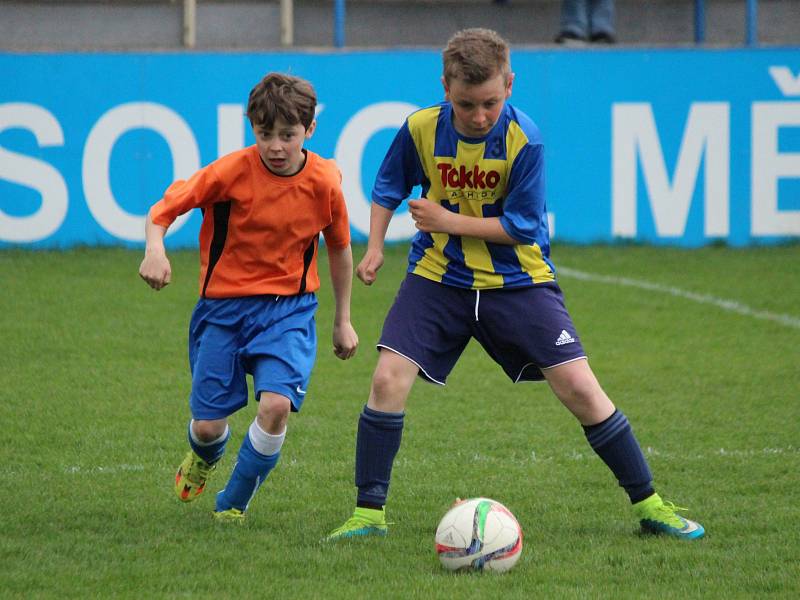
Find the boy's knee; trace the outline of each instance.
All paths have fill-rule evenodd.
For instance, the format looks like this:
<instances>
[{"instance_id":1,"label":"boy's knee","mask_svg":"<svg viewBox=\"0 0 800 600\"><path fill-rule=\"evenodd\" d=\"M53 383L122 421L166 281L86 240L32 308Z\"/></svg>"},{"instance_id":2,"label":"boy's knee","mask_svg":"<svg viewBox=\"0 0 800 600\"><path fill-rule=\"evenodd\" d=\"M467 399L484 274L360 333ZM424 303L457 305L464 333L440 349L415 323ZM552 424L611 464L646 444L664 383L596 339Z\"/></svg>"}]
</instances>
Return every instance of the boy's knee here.
<instances>
[{"instance_id":1,"label":"boy's knee","mask_svg":"<svg viewBox=\"0 0 800 600\"><path fill-rule=\"evenodd\" d=\"M402 381L398 374L394 372L391 368L382 368L378 367L374 373L372 381L372 387L377 397L393 397L397 395L401 392L404 386Z\"/></svg>"},{"instance_id":2,"label":"boy's knee","mask_svg":"<svg viewBox=\"0 0 800 600\"><path fill-rule=\"evenodd\" d=\"M265 392L261 392L260 397L257 419L260 427L269 433L279 433L285 429L285 425L291 410L291 402L286 396Z\"/></svg>"},{"instance_id":3,"label":"boy's knee","mask_svg":"<svg viewBox=\"0 0 800 600\"><path fill-rule=\"evenodd\" d=\"M560 400L578 419L583 425L590 425L602 421L613 413L614 406L590 371L581 369L568 371L550 381L553 390Z\"/></svg>"},{"instance_id":4,"label":"boy's knee","mask_svg":"<svg viewBox=\"0 0 800 600\"><path fill-rule=\"evenodd\" d=\"M193 420L192 425L192 430L196 438L201 442L205 443L214 441L224 434L227 424L226 419L219 419L217 420Z\"/></svg>"},{"instance_id":5,"label":"boy's knee","mask_svg":"<svg viewBox=\"0 0 800 600\"><path fill-rule=\"evenodd\" d=\"M383 369L379 367L374 372L372 380L372 387L376 392L383 393L391 389L393 385L392 375L389 369Z\"/></svg>"},{"instance_id":6,"label":"boy's knee","mask_svg":"<svg viewBox=\"0 0 800 600\"><path fill-rule=\"evenodd\" d=\"M405 402L419 371L419 367L409 360L389 350L382 350L375 370L373 374L368 407L385 412L402 412L405 407Z\"/></svg>"},{"instance_id":7,"label":"boy's knee","mask_svg":"<svg viewBox=\"0 0 800 600\"><path fill-rule=\"evenodd\" d=\"M404 409L406 397L410 389L410 385L405 380L403 376L394 372L389 368L377 368L373 376L372 383L372 391L368 405L372 408L386 412L400 412Z\"/></svg>"},{"instance_id":8,"label":"boy's knee","mask_svg":"<svg viewBox=\"0 0 800 600\"><path fill-rule=\"evenodd\" d=\"M562 394L574 402L583 403L589 403L600 394L599 386L595 379L579 376L574 376L569 378L563 383Z\"/></svg>"}]
</instances>

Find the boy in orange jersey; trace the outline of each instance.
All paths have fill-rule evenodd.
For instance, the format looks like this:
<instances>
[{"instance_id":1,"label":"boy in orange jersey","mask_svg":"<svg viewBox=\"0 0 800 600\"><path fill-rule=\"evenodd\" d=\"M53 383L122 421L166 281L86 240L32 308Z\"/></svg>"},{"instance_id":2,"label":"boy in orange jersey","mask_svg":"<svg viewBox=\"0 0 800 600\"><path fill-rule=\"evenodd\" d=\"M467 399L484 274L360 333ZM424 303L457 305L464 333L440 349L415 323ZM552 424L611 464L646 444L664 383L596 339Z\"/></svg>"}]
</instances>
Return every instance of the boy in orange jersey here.
<instances>
[{"instance_id":1,"label":"boy in orange jersey","mask_svg":"<svg viewBox=\"0 0 800 600\"><path fill-rule=\"evenodd\" d=\"M177 471L174 490L181 501L192 501L203 491L208 477L222 456L230 433L226 417L248 404L247 374L252 374L259 411L243 441L229 483L217 494L214 518L224 521L243 521L250 500L279 459L289 413L301 410L316 353L316 291L320 285L316 264L320 231L325 237L336 306L333 330L334 355L344 360L354 356L359 340L349 318L353 263L346 206L341 189L341 175L335 164L302 147L315 129L316 94L310 83L296 77L270 72L250 93L247 112L257 144L218 159L185 181L175 181L150 211L146 221L146 250L138 273L153 289L160 290L170 282L171 270L163 240L168 228L178 216L196 207L204 211L200 235L200 298L192 314L189 333L189 356L192 375L188 437L191 448Z\"/></svg>"}]
</instances>

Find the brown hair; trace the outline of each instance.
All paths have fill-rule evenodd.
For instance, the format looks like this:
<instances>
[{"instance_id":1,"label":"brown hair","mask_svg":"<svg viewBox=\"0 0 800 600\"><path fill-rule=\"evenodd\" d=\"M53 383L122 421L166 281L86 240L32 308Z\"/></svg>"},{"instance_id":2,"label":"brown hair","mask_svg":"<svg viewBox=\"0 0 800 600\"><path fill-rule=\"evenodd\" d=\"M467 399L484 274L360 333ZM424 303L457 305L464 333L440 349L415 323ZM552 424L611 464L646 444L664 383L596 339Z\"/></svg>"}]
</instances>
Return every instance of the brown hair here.
<instances>
[{"instance_id":1,"label":"brown hair","mask_svg":"<svg viewBox=\"0 0 800 600\"><path fill-rule=\"evenodd\" d=\"M452 36L443 52L443 73L445 82L449 83L452 79L457 79L471 85L480 84L499 74L503 74L507 78L510 72L510 51L508 43L495 31L484 28L470 28L459 31Z\"/></svg>"},{"instance_id":2,"label":"brown hair","mask_svg":"<svg viewBox=\"0 0 800 600\"><path fill-rule=\"evenodd\" d=\"M252 126L271 131L278 117L290 125L302 124L307 130L313 121L317 102L315 90L309 82L300 78L279 73L269 73L251 90L248 101L247 114Z\"/></svg>"}]
</instances>

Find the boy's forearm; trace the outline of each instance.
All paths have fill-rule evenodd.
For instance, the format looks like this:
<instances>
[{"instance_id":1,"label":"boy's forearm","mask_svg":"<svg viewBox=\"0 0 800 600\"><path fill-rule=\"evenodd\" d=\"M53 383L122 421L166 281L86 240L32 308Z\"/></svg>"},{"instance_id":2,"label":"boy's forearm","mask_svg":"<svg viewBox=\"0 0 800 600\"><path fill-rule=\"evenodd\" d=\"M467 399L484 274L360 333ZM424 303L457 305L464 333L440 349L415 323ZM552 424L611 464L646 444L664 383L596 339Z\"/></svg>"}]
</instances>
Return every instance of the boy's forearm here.
<instances>
[{"instance_id":1,"label":"boy's forearm","mask_svg":"<svg viewBox=\"0 0 800 600\"><path fill-rule=\"evenodd\" d=\"M387 230L390 222L394 214L394 211L386 208L372 201L370 212L370 228L368 240L368 248L382 251Z\"/></svg>"},{"instance_id":2,"label":"boy's forearm","mask_svg":"<svg viewBox=\"0 0 800 600\"><path fill-rule=\"evenodd\" d=\"M423 198L409 201L409 208L418 230L429 233L440 233L465 237L470 237L493 243L508 245L515 245L523 243L509 235L504 228L499 217L475 217L452 212L437 202Z\"/></svg>"},{"instance_id":3,"label":"boy's forearm","mask_svg":"<svg viewBox=\"0 0 800 600\"><path fill-rule=\"evenodd\" d=\"M465 215L453 214L452 219L452 230L448 232L449 234L476 238L489 242L508 245L519 245L521 242L511 237L503 227L498 217L473 217Z\"/></svg>"},{"instance_id":4,"label":"boy's forearm","mask_svg":"<svg viewBox=\"0 0 800 600\"><path fill-rule=\"evenodd\" d=\"M163 226L154 223L149 212L148 213L145 222L145 238L146 244L145 253L165 253L164 238L166 234L167 228Z\"/></svg>"},{"instance_id":5,"label":"boy's forearm","mask_svg":"<svg viewBox=\"0 0 800 600\"><path fill-rule=\"evenodd\" d=\"M351 295L353 272L353 265L352 250L350 245L343 249L338 249L328 248L328 256L331 281L335 303L335 313L334 322L350 322L350 311Z\"/></svg>"},{"instance_id":6,"label":"boy's forearm","mask_svg":"<svg viewBox=\"0 0 800 600\"><path fill-rule=\"evenodd\" d=\"M169 284L171 279L171 266L167 257L163 240L168 228L154 223L148 211L145 221L145 233L146 245L144 257L139 269L139 274L142 279L155 290L159 290Z\"/></svg>"}]
</instances>

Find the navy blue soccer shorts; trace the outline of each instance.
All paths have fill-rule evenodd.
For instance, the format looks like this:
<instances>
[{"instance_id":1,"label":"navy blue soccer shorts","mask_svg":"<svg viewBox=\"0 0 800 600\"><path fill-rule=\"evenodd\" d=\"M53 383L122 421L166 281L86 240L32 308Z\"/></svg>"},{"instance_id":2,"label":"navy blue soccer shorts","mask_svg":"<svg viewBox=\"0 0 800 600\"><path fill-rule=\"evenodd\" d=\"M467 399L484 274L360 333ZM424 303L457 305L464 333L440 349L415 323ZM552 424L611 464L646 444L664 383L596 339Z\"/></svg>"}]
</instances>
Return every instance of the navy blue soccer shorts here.
<instances>
[{"instance_id":1,"label":"navy blue soccer shorts","mask_svg":"<svg viewBox=\"0 0 800 600\"><path fill-rule=\"evenodd\" d=\"M474 337L513 382L543 380L542 370L586 357L578 336L564 303L562 292L556 283L520 288L483 290L464 289L435 282L414 274L407 274L385 321L378 348L386 348L408 359L420 368L420 377L442 386L470 339Z\"/></svg>"},{"instance_id":2,"label":"navy blue soccer shorts","mask_svg":"<svg viewBox=\"0 0 800 600\"><path fill-rule=\"evenodd\" d=\"M189 359L192 375L190 406L193 419L207 420L225 418L248 403L247 373L253 376L255 399L262 392L272 392L289 398L294 412L302 407L315 359L317 342L315 316L318 302L314 293L293 296L277 296L271 295L218 299L201 298L193 311L189 334Z\"/></svg>"}]
</instances>

